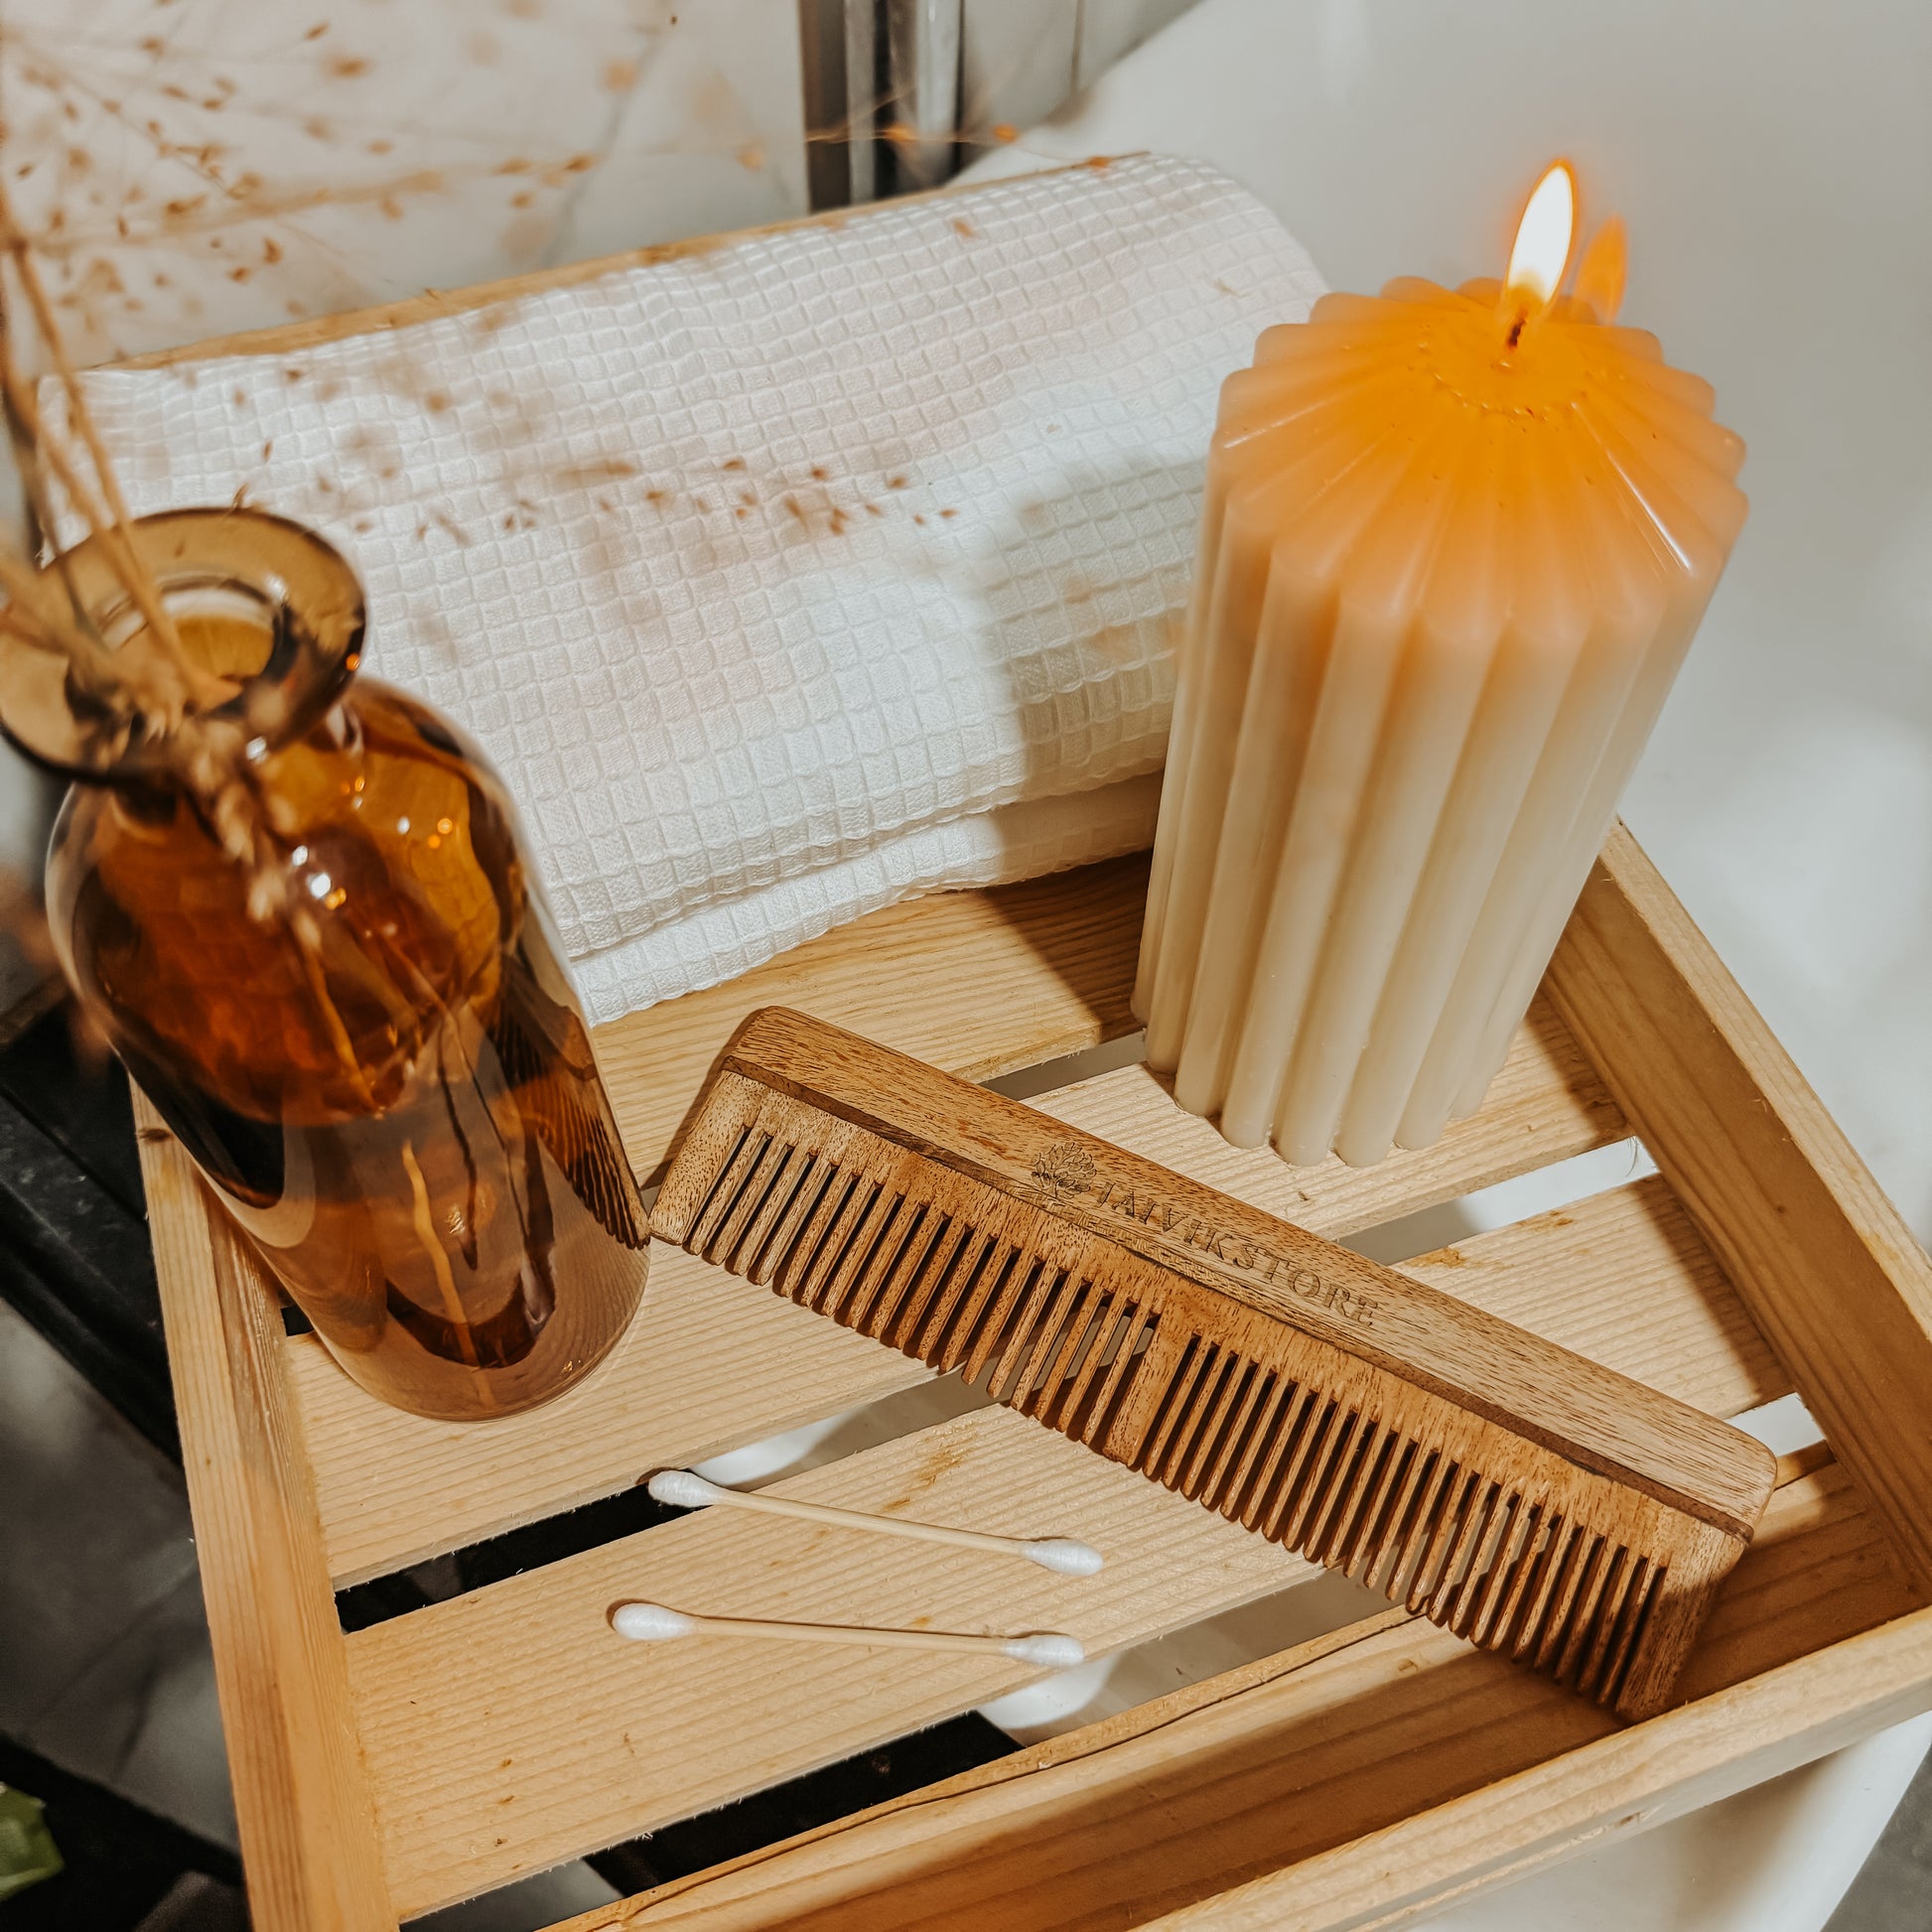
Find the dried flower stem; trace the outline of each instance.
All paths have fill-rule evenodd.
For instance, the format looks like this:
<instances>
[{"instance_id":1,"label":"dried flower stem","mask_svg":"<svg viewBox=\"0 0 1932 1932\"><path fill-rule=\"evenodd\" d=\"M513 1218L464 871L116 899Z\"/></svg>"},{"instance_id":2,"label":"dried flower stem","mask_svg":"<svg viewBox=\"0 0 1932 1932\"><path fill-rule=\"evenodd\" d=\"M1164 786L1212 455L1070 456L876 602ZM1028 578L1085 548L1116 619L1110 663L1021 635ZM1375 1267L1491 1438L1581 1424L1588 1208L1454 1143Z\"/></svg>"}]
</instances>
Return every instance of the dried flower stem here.
<instances>
[{"instance_id":1,"label":"dried flower stem","mask_svg":"<svg viewBox=\"0 0 1932 1932\"><path fill-rule=\"evenodd\" d=\"M85 449L92 478L85 476L75 448L52 430L19 366L11 304L0 293L0 394L35 516L53 548L53 562L43 571L13 546L0 540L1 629L38 649L61 653L89 695L122 717L140 716L168 748L171 761L222 849L248 879L250 913L266 922L288 912L280 856L243 756L241 734L232 723L211 716L233 688L192 662L134 536L132 521L31 253L0 183L0 255L9 260L68 403L68 432ZM97 551L145 620L139 642L110 649L68 573L71 553L58 542L48 487L50 474L86 526Z\"/></svg>"},{"instance_id":2,"label":"dried flower stem","mask_svg":"<svg viewBox=\"0 0 1932 1932\"><path fill-rule=\"evenodd\" d=\"M30 246L17 221L4 183L0 181L0 241L12 263L68 401L69 424L86 449L105 506L81 483L71 459L46 431L28 386L21 380L8 342L0 355L0 377L4 378L8 400L39 453L51 462L74 505L97 538L150 628L163 657L191 690L195 681L176 626L133 542L127 505L86 404L76 369L69 356Z\"/></svg>"},{"instance_id":3,"label":"dried flower stem","mask_svg":"<svg viewBox=\"0 0 1932 1932\"><path fill-rule=\"evenodd\" d=\"M4 342L0 342L0 388L35 458L45 460L102 547L102 552L125 589L141 610L158 641L165 636L150 611L164 611L151 577L135 551L125 522L112 522L91 493L68 451L46 430L29 385L22 379ZM186 658L177 638L172 655L163 642L160 664L171 675L157 683L151 660L136 667L131 659L113 667L113 674L126 677L142 710L162 717L171 730L178 727L190 701L218 701L226 690ZM80 623L73 623L62 645L74 655L93 654L95 669L106 669L109 657Z\"/></svg>"},{"instance_id":4,"label":"dried flower stem","mask_svg":"<svg viewBox=\"0 0 1932 1932\"><path fill-rule=\"evenodd\" d=\"M29 244L17 225L3 184L0 184L0 227L4 227L4 240L34 314L36 326L68 398L71 423L86 448L114 526L124 534L131 520L112 465L99 439L78 378L56 321ZM171 617L157 600L151 613L144 605L144 613L170 650L179 653L182 647Z\"/></svg>"},{"instance_id":5,"label":"dried flower stem","mask_svg":"<svg viewBox=\"0 0 1932 1932\"><path fill-rule=\"evenodd\" d=\"M41 647L60 651L69 656L98 694L103 695L122 682L120 670L111 662L114 654L62 612L44 577L32 565L5 546L0 546L0 585L12 601L10 627Z\"/></svg>"},{"instance_id":6,"label":"dried flower stem","mask_svg":"<svg viewBox=\"0 0 1932 1932\"><path fill-rule=\"evenodd\" d=\"M375 1098L337 1000L347 987L359 1002L372 993L401 1033L418 1023L417 1012L348 922L291 897L284 807L246 752L246 730L220 710L236 688L191 657L147 556L49 295L36 242L23 230L4 180L0 180L0 408L15 447L30 514L27 544L0 533L0 640L23 672L22 645L66 663L70 701L84 695L100 705L113 732L95 741L107 759L124 750L136 725L147 728L140 747L145 770L162 768L235 872L248 918L287 935L342 1072L362 1104L373 1110ZM259 200L244 184L226 185L205 159L180 154L235 202ZM61 531L76 522L87 532L86 571ZM111 619L99 605L100 593L117 583L139 620L123 604ZM391 187L433 186L435 178L424 176Z\"/></svg>"}]
</instances>

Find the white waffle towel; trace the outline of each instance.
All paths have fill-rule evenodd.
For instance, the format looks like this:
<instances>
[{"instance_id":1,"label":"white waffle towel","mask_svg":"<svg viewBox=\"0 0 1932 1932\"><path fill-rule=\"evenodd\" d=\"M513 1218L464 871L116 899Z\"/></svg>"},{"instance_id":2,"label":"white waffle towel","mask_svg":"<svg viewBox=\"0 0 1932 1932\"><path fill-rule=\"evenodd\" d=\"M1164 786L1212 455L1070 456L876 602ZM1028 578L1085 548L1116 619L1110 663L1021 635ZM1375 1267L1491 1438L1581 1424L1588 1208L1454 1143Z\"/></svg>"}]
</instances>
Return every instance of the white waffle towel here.
<instances>
[{"instance_id":1,"label":"white waffle towel","mask_svg":"<svg viewBox=\"0 0 1932 1932\"><path fill-rule=\"evenodd\" d=\"M600 1022L739 973L841 921L922 891L1012 880L1140 848L1150 841L1172 690L1171 635L1184 599L1217 387L1269 323L1303 317L1322 286L1303 250L1260 204L1225 178L1187 162L1139 157L683 251L506 305L280 354L89 375L86 389L135 510L246 499L320 529L353 562L370 600L369 669L420 693L477 737L512 789L591 1018Z\"/></svg>"}]
</instances>

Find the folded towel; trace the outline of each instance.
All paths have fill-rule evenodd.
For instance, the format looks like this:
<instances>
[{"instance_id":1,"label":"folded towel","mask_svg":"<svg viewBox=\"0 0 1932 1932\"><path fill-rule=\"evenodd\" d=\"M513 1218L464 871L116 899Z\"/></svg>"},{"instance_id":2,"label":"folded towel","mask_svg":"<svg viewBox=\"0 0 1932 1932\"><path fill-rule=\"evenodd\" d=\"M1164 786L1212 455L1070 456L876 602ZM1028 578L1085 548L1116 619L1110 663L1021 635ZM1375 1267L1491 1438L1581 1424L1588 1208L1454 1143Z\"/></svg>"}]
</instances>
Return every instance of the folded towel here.
<instances>
[{"instance_id":1,"label":"folded towel","mask_svg":"<svg viewBox=\"0 0 1932 1932\"><path fill-rule=\"evenodd\" d=\"M1171 704L1171 633L1183 602L1217 387L1268 323L1304 316L1322 286L1301 248L1254 198L1197 164L1140 157L716 243L508 304L283 354L89 374L86 391L135 510L246 499L316 527L348 556L369 593L368 669L419 692L477 737L509 784L591 1018L599 1022L741 972L838 922L919 892L1017 879L1148 844Z\"/></svg>"}]
</instances>

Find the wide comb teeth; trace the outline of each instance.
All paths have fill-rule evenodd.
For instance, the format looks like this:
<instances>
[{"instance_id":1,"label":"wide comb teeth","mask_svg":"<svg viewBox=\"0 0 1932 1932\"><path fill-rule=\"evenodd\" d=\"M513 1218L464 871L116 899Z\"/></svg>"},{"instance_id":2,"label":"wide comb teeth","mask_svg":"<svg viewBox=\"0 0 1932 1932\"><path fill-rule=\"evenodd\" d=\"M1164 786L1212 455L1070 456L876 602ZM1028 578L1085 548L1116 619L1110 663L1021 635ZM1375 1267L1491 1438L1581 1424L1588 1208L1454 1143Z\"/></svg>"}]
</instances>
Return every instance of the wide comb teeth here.
<instances>
[{"instance_id":1,"label":"wide comb teeth","mask_svg":"<svg viewBox=\"0 0 1932 1932\"><path fill-rule=\"evenodd\" d=\"M915 1357L1271 1540L1344 1574L1467 1639L1531 1666L1630 1716L1658 1709L1712 1593L1749 1532L1647 1478L1624 1479L1543 1429L1499 1416L1478 1390L1459 1402L1387 1360L1399 1298L1433 1293L1378 1270L1374 1304L1342 1290L1340 1312L1380 1308L1382 1327L1357 1351L1297 1320L1294 1301L1229 1282L1221 1288L1137 1250L1138 1225L1100 1231L1067 1197L1116 1198L1066 1131L974 1089L954 1157L939 1136L962 1084L916 1066L938 1121L903 1144L854 1120L855 1106L819 1107L727 1062L659 1193L654 1230L694 1253ZM1247 1261L1286 1241L1322 1266L1290 1272L1297 1289L1337 1269L1324 1244L1225 1202ZM1450 1322L1466 1321L1600 1384L1587 1393L1658 1406L1664 1399L1449 1304ZM1126 1209L1173 1244L1175 1213L1132 1189L1163 1171L1135 1165ZM988 1160L989 1122L1046 1144L1003 1173ZM885 1073L912 1064L794 1016L766 1016L828 1038L828 1051L874 1053ZM1679 1462L1729 1447L1695 1416L1698 1431ZM1445 1297L1422 1305L1441 1327ZM1094 1142L1109 1163L1134 1160ZM1753 1464L1732 1485L1749 1495Z\"/></svg>"},{"instance_id":2,"label":"wide comb teeth","mask_svg":"<svg viewBox=\"0 0 1932 1932\"><path fill-rule=\"evenodd\" d=\"M1087 1444L1103 1441L1126 1401L1156 1326L1140 1303L1035 1251L1025 1233L1066 1236L1039 1213L990 1189L948 1174L948 1192L971 1187L976 1198L946 1208L918 1192L922 1158L881 1143L841 1123L831 1122L820 1146L810 1147L752 1124L739 1131L697 1205L682 1243L689 1251L984 1389L989 1396ZM1026 1222L1018 1239L1004 1230L1013 1222Z\"/></svg>"}]
</instances>

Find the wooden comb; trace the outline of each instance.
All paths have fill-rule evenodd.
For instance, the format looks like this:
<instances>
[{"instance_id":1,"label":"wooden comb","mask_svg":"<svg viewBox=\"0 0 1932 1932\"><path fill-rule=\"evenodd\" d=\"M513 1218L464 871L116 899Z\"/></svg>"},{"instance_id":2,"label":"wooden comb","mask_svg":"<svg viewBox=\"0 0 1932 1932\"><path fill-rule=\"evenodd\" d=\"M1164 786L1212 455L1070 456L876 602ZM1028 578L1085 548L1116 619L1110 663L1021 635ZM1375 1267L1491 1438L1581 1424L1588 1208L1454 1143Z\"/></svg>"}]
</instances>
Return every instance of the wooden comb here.
<instances>
[{"instance_id":1,"label":"wooden comb","mask_svg":"<svg viewBox=\"0 0 1932 1932\"><path fill-rule=\"evenodd\" d=\"M1335 1568L1474 1643L1512 1657L1632 1719L1660 1710L1719 1585L1747 1544L1775 1480L1772 1454L1739 1431L1451 1298L1044 1115L811 1018L774 1007L751 1015L729 1044L655 1201L653 1233L944 1371L957 1369L996 1399L1307 1557Z\"/></svg>"}]
</instances>

